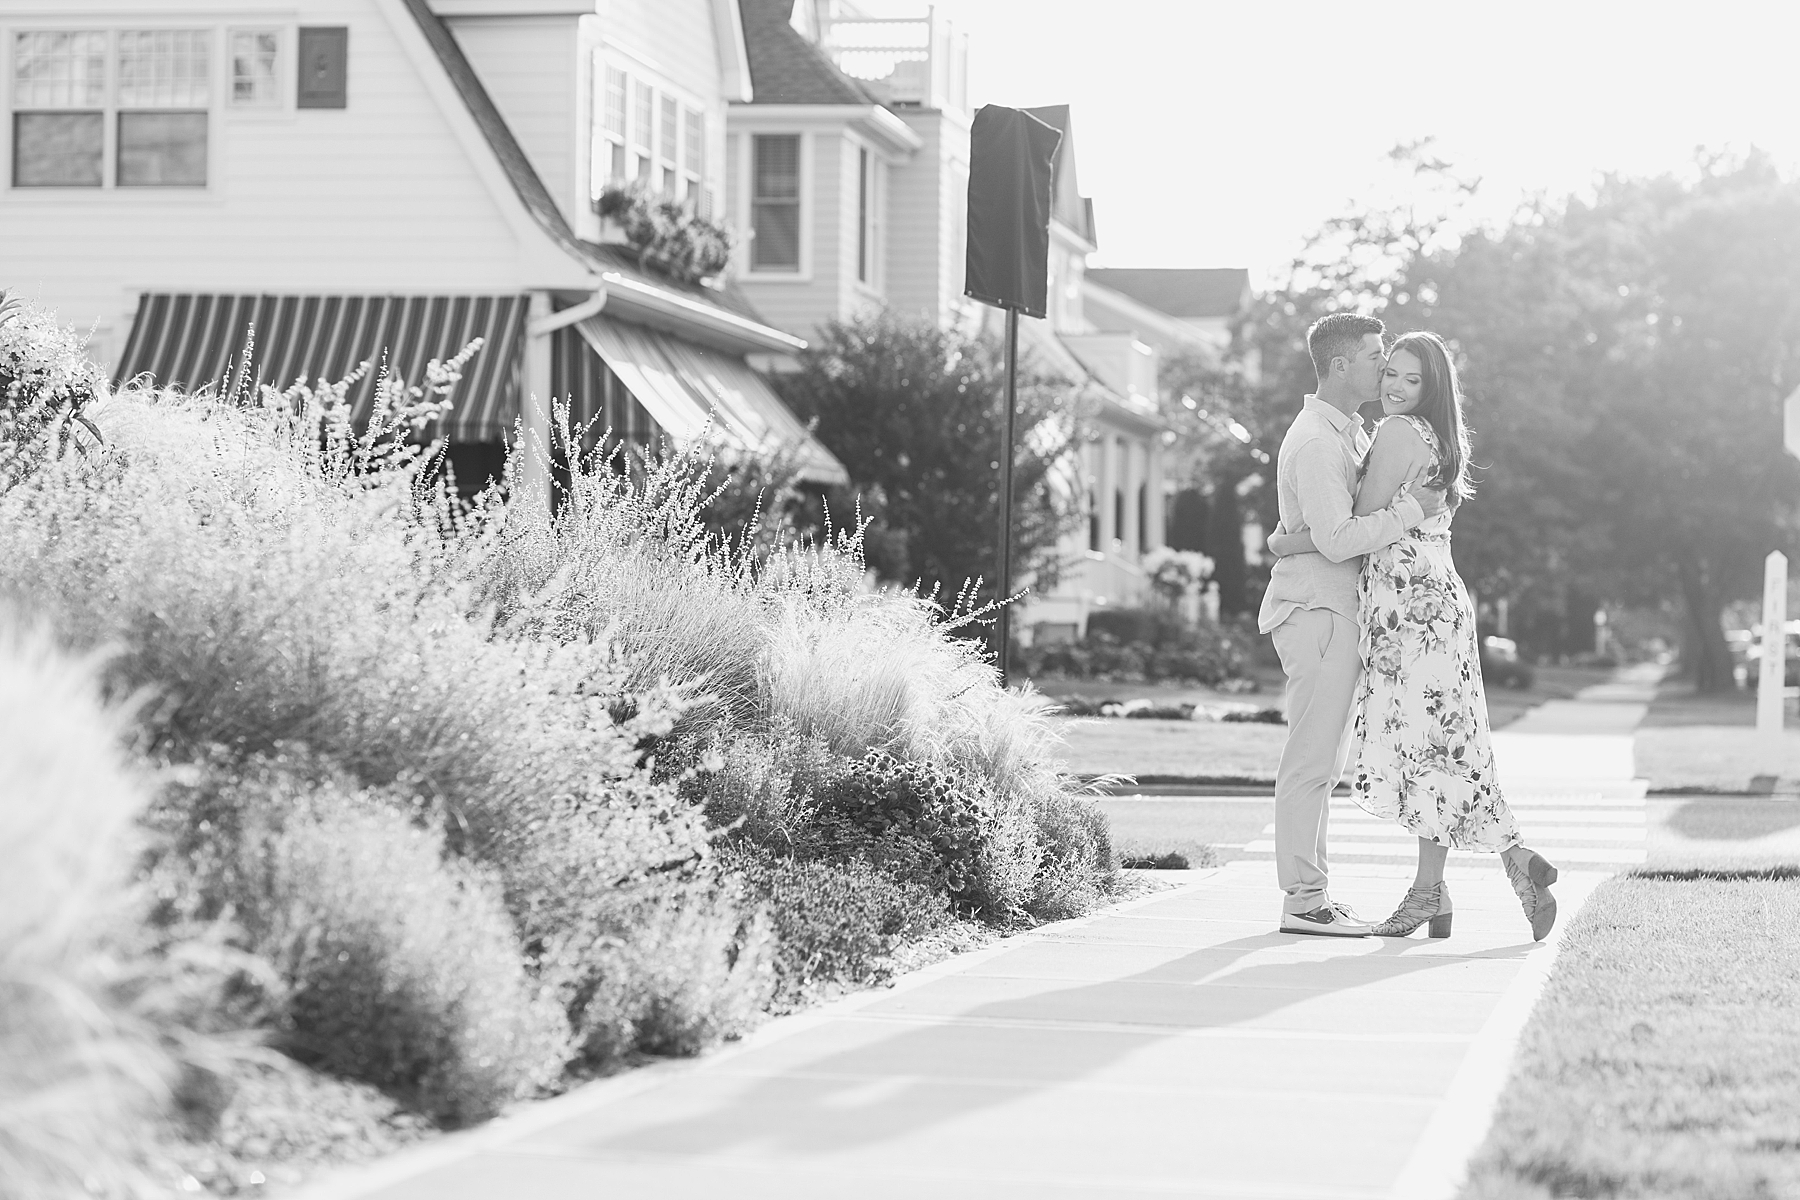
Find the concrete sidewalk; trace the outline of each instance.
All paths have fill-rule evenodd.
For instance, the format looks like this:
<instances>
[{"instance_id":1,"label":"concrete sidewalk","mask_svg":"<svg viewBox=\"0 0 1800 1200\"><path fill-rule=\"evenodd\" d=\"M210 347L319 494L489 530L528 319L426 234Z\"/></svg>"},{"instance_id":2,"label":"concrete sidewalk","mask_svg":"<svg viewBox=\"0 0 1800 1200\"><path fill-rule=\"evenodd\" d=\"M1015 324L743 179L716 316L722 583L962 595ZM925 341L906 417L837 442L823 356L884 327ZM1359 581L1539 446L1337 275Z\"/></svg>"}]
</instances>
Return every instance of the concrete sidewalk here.
<instances>
[{"instance_id":1,"label":"concrete sidewalk","mask_svg":"<svg viewBox=\"0 0 1800 1200\"><path fill-rule=\"evenodd\" d=\"M1268 863L1245 861L1189 876L1177 889L1037 931L907 977L899 985L776 1022L744 1043L700 1060L666 1064L589 1087L488 1127L315 1186L309 1195L412 1200L502 1197L907 1197L1226 1197L1340 1200L1453 1195L1463 1164L1483 1135L1517 1035L1556 949L1534 944L1504 875L1486 863L1452 863L1455 933L1448 941L1303 938L1274 933L1279 899ZM1565 720L1538 721L1543 765L1567 773L1570 795L1629 791L1630 725L1573 701ZM1333 869L1333 895L1372 915L1391 911L1411 873L1399 862L1350 862ZM1565 871L1558 886L1562 932L1605 871ZM1598 776L1595 764L1623 764L1626 778ZM1560 784L1547 770L1533 776L1535 789Z\"/></svg>"}]
</instances>

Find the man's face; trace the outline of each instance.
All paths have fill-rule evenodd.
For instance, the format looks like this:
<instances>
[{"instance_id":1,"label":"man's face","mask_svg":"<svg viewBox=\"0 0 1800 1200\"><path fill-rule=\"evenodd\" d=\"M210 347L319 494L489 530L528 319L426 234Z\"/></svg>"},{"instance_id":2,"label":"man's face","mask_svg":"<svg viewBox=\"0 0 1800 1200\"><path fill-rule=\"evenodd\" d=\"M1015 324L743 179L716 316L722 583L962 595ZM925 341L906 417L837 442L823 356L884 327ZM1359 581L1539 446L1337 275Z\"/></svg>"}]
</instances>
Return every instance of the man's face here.
<instances>
[{"instance_id":1,"label":"man's face","mask_svg":"<svg viewBox=\"0 0 1800 1200\"><path fill-rule=\"evenodd\" d=\"M1385 357L1381 335L1374 333L1365 334L1358 352L1350 358L1347 373L1347 383L1352 394L1363 404L1377 399Z\"/></svg>"}]
</instances>

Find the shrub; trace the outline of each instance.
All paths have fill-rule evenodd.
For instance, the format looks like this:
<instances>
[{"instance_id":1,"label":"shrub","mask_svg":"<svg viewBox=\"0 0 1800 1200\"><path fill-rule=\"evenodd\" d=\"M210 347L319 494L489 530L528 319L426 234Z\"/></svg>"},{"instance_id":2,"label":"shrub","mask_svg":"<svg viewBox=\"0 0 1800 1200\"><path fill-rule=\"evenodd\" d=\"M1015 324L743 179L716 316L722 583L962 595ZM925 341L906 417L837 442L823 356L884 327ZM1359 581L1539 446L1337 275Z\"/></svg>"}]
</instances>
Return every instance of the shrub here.
<instances>
[{"instance_id":1,"label":"shrub","mask_svg":"<svg viewBox=\"0 0 1800 1200\"><path fill-rule=\"evenodd\" d=\"M989 906L993 899L979 893L980 860L991 852L988 844L993 815L991 798L931 762L901 761L884 751L873 750L858 760L822 796L818 814L829 830L835 827L844 851L883 854L895 842L897 855L910 858L908 841L928 852L930 879L945 892L977 909Z\"/></svg>"},{"instance_id":2,"label":"shrub","mask_svg":"<svg viewBox=\"0 0 1800 1200\"><path fill-rule=\"evenodd\" d=\"M1172 609L1107 608L1089 614L1086 636L1077 642L1052 644L1028 649L1021 658L1025 672L1033 677L1056 676L1134 681L1142 679L1190 681L1215 687L1243 677L1257 650L1253 642L1241 629L1204 620L1191 624Z\"/></svg>"},{"instance_id":3,"label":"shrub","mask_svg":"<svg viewBox=\"0 0 1800 1200\"><path fill-rule=\"evenodd\" d=\"M1286 717L1283 709L1271 707L1250 709L1232 709L1221 713L1218 719L1223 722L1232 723L1249 723L1286 724Z\"/></svg>"},{"instance_id":4,"label":"shrub","mask_svg":"<svg viewBox=\"0 0 1800 1200\"><path fill-rule=\"evenodd\" d=\"M26 636L0 619L0 844L0 1112L0 1178L8 1195L78 1195L86 1192L123 1193L133 1183L153 1120L167 1098L175 1067L151 1028L133 1014L116 988L126 969L117 935L138 916L128 884L137 838L133 825L146 791L124 762L118 744L123 722L98 704L94 669L62 660L43 635Z\"/></svg>"},{"instance_id":5,"label":"shrub","mask_svg":"<svg viewBox=\"0 0 1800 1200\"><path fill-rule=\"evenodd\" d=\"M694 283L719 275L729 264L734 239L727 227L700 217L691 205L670 197L659 197L636 184L606 187L596 201L596 211L605 218L618 222L631 245L637 250L641 266L685 283Z\"/></svg>"},{"instance_id":6,"label":"shrub","mask_svg":"<svg viewBox=\"0 0 1800 1200\"><path fill-rule=\"evenodd\" d=\"M508 919L493 883L468 862L444 857L441 836L369 797L326 787L301 800L267 841L249 846L268 882L259 910L241 914L254 946L275 965L288 990L282 998L276 1043L302 1062L374 1084L449 1126L483 1119L526 1090L556 1078L566 1057L568 1030L563 1014L525 973Z\"/></svg>"},{"instance_id":7,"label":"shrub","mask_svg":"<svg viewBox=\"0 0 1800 1200\"><path fill-rule=\"evenodd\" d=\"M775 989L772 936L766 917L745 911L741 890L734 882L703 878L653 882L621 896L598 926L594 941L574 960L578 967L568 1001L582 1057L592 1065L604 1065L633 1049L656 1054L693 1055L721 1039L743 1034L767 1005ZM549 974L562 975L552 957Z\"/></svg>"},{"instance_id":8,"label":"shrub","mask_svg":"<svg viewBox=\"0 0 1800 1200\"><path fill-rule=\"evenodd\" d=\"M17 482L82 431L92 430L81 413L86 406L105 391L104 377L98 368L86 360L74 331L58 326L51 314L0 289L0 491Z\"/></svg>"},{"instance_id":9,"label":"shrub","mask_svg":"<svg viewBox=\"0 0 1800 1200\"><path fill-rule=\"evenodd\" d=\"M722 853L722 867L745 884L747 902L763 907L776 936L776 1008L796 1008L832 985L869 986L887 978L889 957L900 947L938 932L951 922L950 909L941 891L893 877L856 858L842 862L798 861L749 845L735 845Z\"/></svg>"}]
</instances>

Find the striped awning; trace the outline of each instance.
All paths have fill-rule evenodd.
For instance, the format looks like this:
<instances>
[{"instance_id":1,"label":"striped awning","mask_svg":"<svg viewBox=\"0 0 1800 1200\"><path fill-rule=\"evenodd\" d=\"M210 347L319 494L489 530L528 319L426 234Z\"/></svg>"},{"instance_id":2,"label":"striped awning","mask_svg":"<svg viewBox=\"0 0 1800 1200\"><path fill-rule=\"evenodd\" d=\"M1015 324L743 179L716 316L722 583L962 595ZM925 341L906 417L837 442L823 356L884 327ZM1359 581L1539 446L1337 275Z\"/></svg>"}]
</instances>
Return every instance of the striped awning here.
<instances>
[{"instance_id":1,"label":"striped awning","mask_svg":"<svg viewBox=\"0 0 1800 1200\"><path fill-rule=\"evenodd\" d=\"M574 327L663 430L678 442L695 437L710 423L730 441L748 450L771 451L784 444L799 446L801 479L823 484L848 484L849 476L842 464L806 429L756 371L740 358L631 322L594 315Z\"/></svg>"},{"instance_id":2,"label":"striped awning","mask_svg":"<svg viewBox=\"0 0 1800 1200\"><path fill-rule=\"evenodd\" d=\"M409 296L261 296L157 293L143 295L117 374L122 381L148 372L160 386L234 388L244 377L246 349L255 335L248 369L252 380L284 388L303 375L309 382L341 380L366 361L376 365L350 392L356 421L367 419L383 361L393 377L422 386L428 361L450 359L477 336L485 340L449 395L454 404L441 432L455 441L494 441L508 434L518 413L527 297L523 295Z\"/></svg>"}]
</instances>

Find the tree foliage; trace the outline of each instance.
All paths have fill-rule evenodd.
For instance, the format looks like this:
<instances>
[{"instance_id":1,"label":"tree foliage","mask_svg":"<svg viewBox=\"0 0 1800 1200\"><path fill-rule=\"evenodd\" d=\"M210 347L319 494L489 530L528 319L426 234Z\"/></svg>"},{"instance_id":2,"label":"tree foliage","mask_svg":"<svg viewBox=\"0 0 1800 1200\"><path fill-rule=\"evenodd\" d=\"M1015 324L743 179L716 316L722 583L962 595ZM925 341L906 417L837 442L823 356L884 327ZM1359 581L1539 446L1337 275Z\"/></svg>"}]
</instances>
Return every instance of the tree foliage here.
<instances>
[{"instance_id":1,"label":"tree foliage","mask_svg":"<svg viewBox=\"0 0 1800 1200\"><path fill-rule=\"evenodd\" d=\"M1535 200L1499 227L1458 228L1457 200L1473 191L1419 146L1398 150L1436 206L1346 216L1322 229L1283 286L1262 297L1236 332L1237 376L1216 394L1272 453L1313 377L1302 343L1306 326L1325 312L1351 307L1381 316L1394 332L1430 328L1452 342L1467 395L1481 490L1457 518L1458 566L1479 596L1510 597L1540 649L1568 650L1587 637L1596 602L1679 602L1686 617L1685 660L1704 689L1730 685L1721 625L1723 606L1757 593L1762 555L1794 545L1800 474L1780 440L1780 401L1800 384L1800 182L1784 180L1763 156L1702 158L1686 175L1605 179L1590 196ZM1255 499L1271 511L1274 495L1265 487Z\"/></svg>"},{"instance_id":2,"label":"tree foliage","mask_svg":"<svg viewBox=\"0 0 1800 1200\"><path fill-rule=\"evenodd\" d=\"M883 577L956 596L968 580L983 579L980 598L993 599L1004 373L1003 349L997 341L882 312L856 321L830 324L800 358L800 371L777 378L782 395L802 419L817 420L817 435L845 465L861 495L877 494L881 507L869 546L869 562ZM1073 386L1022 363L1018 379L1012 564L1015 581L1031 580L1036 591L1053 585L1061 565L1057 544L1083 517L1074 488L1065 476L1080 427Z\"/></svg>"}]
</instances>

